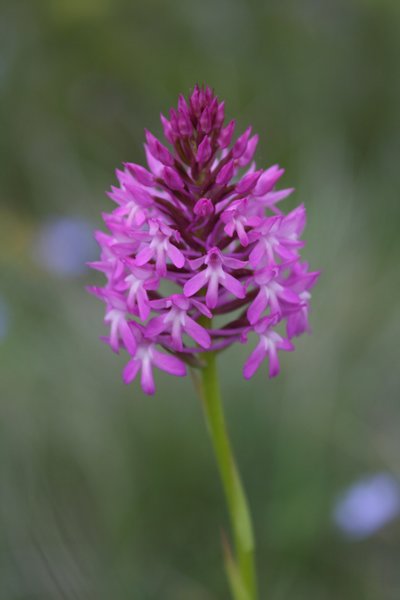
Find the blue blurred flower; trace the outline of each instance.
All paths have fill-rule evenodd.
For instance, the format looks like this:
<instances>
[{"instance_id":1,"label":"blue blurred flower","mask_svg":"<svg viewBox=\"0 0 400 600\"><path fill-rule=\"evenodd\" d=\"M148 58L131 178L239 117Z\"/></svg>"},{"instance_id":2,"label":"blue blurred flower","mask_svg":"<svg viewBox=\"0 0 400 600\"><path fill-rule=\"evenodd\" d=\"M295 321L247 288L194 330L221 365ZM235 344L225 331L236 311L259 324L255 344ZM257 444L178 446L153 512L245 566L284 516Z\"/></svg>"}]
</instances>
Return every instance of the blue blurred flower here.
<instances>
[{"instance_id":1,"label":"blue blurred flower","mask_svg":"<svg viewBox=\"0 0 400 600\"><path fill-rule=\"evenodd\" d=\"M93 224L90 223L79 217L63 217L53 219L43 224L39 229L34 242L34 254L36 261L50 273L68 277L81 275L85 270L87 262L96 257L97 247L92 235Z\"/></svg>"},{"instance_id":2,"label":"blue blurred flower","mask_svg":"<svg viewBox=\"0 0 400 600\"><path fill-rule=\"evenodd\" d=\"M374 476L362 479L351 486L338 500L334 509L333 517L336 524L347 536L356 539L363 539L373 534L397 516L400 512L400 485L390 474L381 473Z\"/></svg>"}]
</instances>

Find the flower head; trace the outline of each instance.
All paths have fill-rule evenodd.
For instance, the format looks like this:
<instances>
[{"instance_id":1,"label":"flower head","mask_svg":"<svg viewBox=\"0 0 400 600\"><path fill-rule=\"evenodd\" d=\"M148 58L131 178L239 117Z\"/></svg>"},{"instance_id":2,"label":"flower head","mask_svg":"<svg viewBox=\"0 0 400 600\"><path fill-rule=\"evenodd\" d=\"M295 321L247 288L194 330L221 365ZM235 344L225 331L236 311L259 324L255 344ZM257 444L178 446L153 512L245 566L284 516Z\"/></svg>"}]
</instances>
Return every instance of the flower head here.
<instances>
[{"instance_id":1,"label":"flower head","mask_svg":"<svg viewBox=\"0 0 400 600\"><path fill-rule=\"evenodd\" d=\"M202 366L201 353L222 349L234 343L247 341L249 333L255 333L260 341L244 366L244 377L250 378L266 358L269 362L269 374L274 377L279 371L278 350L293 350L292 338L309 330L308 319L310 293L319 273L308 271L308 265L300 261L301 237L306 221L305 209L302 205L285 215L276 205L293 192L291 188L276 190L276 186L285 171L277 165L257 170L252 160L259 140L250 127L234 141L235 120L224 125L224 103L219 101L210 88L196 86L187 101L180 95L177 109L170 109L169 118L160 115L166 143L162 143L149 131L145 131L147 167L126 162L123 170L117 170L118 187L112 187L109 196L117 205L111 213L103 216L109 233L96 232L96 239L101 249L101 258L91 266L105 274L107 281L105 287L89 289L106 304L105 322L111 328L107 340L114 351L126 350L131 357L124 370L124 381L128 383L141 371L142 388L147 393L154 393L153 365L178 377L186 374L185 363ZM225 326L214 328L211 320L214 315L226 316ZM228 318L232 312L238 310L239 316ZM164 288L175 291L166 294Z\"/></svg>"}]
</instances>

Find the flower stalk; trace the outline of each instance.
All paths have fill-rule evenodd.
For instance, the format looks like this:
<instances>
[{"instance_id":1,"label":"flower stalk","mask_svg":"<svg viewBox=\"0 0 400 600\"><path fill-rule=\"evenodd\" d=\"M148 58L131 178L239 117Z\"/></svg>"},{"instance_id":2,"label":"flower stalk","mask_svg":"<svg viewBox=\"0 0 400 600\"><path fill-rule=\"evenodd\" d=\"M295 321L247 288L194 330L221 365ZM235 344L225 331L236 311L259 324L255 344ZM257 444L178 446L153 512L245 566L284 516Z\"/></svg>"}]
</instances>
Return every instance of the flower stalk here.
<instances>
[{"instance_id":1,"label":"flower stalk","mask_svg":"<svg viewBox=\"0 0 400 600\"><path fill-rule=\"evenodd\" d=\"M205 366L201 371L201 391L206 422L211 439L225 495L231 523L235 549L236 562L229 553L229 547L225 551L225 557L227 565L227 572L233 595L236 600L256 600L257 594L256 575L254 557L255 544L251 517L245 493L235 461L227 430L223 409L216 363L216 353L209 352L204 355Z\"/></svg>"}]
</instances>

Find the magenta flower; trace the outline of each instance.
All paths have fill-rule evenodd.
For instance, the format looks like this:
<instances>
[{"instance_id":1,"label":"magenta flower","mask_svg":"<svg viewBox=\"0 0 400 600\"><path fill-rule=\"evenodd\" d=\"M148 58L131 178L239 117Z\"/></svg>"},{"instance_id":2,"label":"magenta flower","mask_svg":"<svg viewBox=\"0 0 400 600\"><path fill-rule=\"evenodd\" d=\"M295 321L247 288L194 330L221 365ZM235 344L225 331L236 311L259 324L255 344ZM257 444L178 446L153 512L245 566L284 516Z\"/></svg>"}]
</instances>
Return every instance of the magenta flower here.
<instances>
[{"instance_id":1,"label":"magenta flower","mask_svg":"<svg viewBox=\"0 0 400 600\"><path fill-rule=\"evenodd\" d=\"M269 373L270 377L276 376L279 372L280 368L278 356L278 349L289 351L294 350L294 346L289 339L285 339L274 330L277 319L273 317L265 317L254 325L255 332L259 335L259 342L257 346L245 363L243 370L244 377L247 379L251 378L258 369L267 355L269 358Z\"/></svg>"},{"instance_id":2,"label":"magenta flower","mask_svg":"<svg viewBox=\"0 0 400 600\"><path fill-rule=\"evenodd\" d=\"M244 377L250 378L264 361L268 359L271 378L279 373L278 350L294 350L291 339L309 330L308 318L310 291L319 276L300 260L301 237L306 221L305 208L300 206L285 215L277 205L294 191L290 188L276 190L276 186L285 171L277 165L258 170L252 161L258 141L258 135L252 135L250 127L233 142L235 121L224 125L224 106L210 89L196 87L187 101L180 95L177 109L171 109L169 117L161 116L166 146L147 130L145 148L147 167L125 162L124 170L117 170L118 187L112 187L109 196L117 205L104 219L109 233L96 232L96 239L101 249L101 258L91 266L103 272L108 281L103 288L89 289L106 304L105 322L111 328L107 340L114 351L126 350L131 357L124 370L124 381L128 383L141 371L142 390L152 395L154 389L153 366L178 376L186 375L185 363L202 367L202 354L245 341L253 331L260 340L244 366ZM225 324L215 329L211 320L214 315L225 315Z\"/></svg>"},{"instance_id":3,"label":"magenta flower","mask_svg":"<svg viewBox=\"0 0 400 600\"><path fill-rule=\"evenodd\" d=\"M155 390L155 386L153 374L153 365L164 371L176 376L182 376L186 375L186 368L182 361L171 355L160 352L156 347L155 341L143 331L141 327L133 324L132 327L134 342L128 350L131 354L131 358L124 368L123 377L125 383L129 383L135 378L139 371L141 371L141 384L144 392L150 395L154 394Z\"/></svg>"},{"instance_id":4,"label":"magenta flower","mask_svg":"<svg viewBox=\"0 0 400 600\"><path fill-rule=\"evenodd\" d=\"M206 305L210 308L216 308L219 298L218 291L220 285L230 292L238 298L244 298L245 294L245 290L241 283L230 274L224 267L228 269L238 269L247 265L246 261L242 261L230 256L224 256L221 252L218 247L212 247L206 255L197 259L190 261L191 270L197 270L201 265L205 264L206 268L195 275L185 283L183 288L184 294L188 297L192 296L205 286L207 286L206 298Z\"/></svg>"}]
</instances>

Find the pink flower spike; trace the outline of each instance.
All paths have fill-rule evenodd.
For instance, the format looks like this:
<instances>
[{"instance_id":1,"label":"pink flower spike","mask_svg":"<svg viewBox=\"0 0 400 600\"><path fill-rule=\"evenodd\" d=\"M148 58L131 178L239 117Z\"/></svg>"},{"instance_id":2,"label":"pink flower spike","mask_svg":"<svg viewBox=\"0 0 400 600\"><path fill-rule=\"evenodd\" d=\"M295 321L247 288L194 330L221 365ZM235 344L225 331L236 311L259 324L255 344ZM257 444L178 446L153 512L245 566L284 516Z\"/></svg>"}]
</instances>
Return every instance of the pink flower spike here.
<instances>
[{"instance_id":1,"label":"pink flower spike","mask_svg":"<svg viewBox=\"0 0 400 600\"><path fill-rule=\"evenodd\" d=\"M299 206L287 214L281 208L284 200L293 192L293 188L275 189L285 170L276 165L257 168L254 157L259 137L249 128L234 140L235 120L224 124L225 106L208 86L195 85L189 97L179 96L178 106L160 115L166 145L146 129L145 151L147 166L128 162L116 171L117 182L108 193L112 201L111 209L102 217L108 233L96 232L95 238L100 248L100 257L89 265L103 274L106 280L103 288L93 287L88 290L104 303L108 337L104 338L115 352L126 351L131 356L122 376L127 383L140 376L144 393L152 394L155 390L153 371L155 366L177 377L186 374L181 357L192 366L202 366L202 354L220 350L241 341L245 343L253 331L259 336L259 342L244 365L245 378L251 377L264 359L268 358L270 377L279 372L278 350L293 350L291 339L310 330L309 319L311 292L318 277L301 259L302 235L306 222L305 206Z\"/></svg>"}]
</instances>

